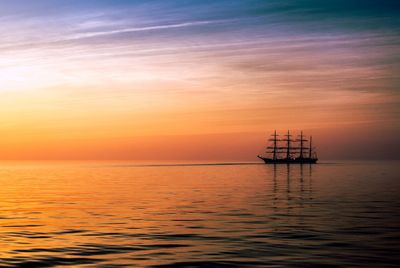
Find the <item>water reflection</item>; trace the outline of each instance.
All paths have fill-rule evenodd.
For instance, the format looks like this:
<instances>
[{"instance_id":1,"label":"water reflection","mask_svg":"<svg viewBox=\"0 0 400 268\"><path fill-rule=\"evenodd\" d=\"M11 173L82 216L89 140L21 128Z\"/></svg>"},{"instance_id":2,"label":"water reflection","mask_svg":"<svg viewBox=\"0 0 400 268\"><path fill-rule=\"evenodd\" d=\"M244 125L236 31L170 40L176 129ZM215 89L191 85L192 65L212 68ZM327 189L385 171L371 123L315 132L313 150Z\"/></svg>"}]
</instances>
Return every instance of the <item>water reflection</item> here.
<instances>
[{"instance_id":1,"label":"water reflection","mask_svg":"<svg viewBox=\"0 0 400 268\"><path fill-rule=\"evenodd\" d=\"M274 195L275 200L281 199L285 191L286 200L289 201L293 199L300 201L312 200L312 179L313 165L272 165L272 181L273 183L271 188ZM281 178L285 178L285 180L279 179ZM267 174L267 178L270 176Z\"/></svg>"},{"instance_id":2,"label":"water reflection","mask_svg":"<svg viewBox=\"0 0 400 268\"><path fill-rule=\"evenodd\" d=\"M41 267L93 265L107 267L229 267L302 266L306 267L367 265L374 264L380 267L398 262L397 246L399 239L400 203L398 198L400 191L397 165L346 164L334 165L260 165L139 167L115 165L70 165L4 166L0 169L0 261L1 267Z\"/></svg>"}]
</instances>

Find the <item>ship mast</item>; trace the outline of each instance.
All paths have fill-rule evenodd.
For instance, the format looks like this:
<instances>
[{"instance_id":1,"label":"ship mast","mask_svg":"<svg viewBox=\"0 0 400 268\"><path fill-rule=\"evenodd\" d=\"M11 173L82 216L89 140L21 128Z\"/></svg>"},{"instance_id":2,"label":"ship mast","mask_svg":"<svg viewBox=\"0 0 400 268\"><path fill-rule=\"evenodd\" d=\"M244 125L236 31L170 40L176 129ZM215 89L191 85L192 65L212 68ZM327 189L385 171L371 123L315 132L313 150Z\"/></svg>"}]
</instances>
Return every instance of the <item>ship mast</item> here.
<instances>
[{"instance_id":1,"label":"ship mast","mask_svg":"<svg viewBox=\"0 0 400 268\"><path fill-rule=\"evenodd\" d=\"M290 145L291 147L291 141L293 141L289 138L293 135L290 135L290 133L288 129L286 136L285 134L286 137L287 138L282 140L287 142L286 151L286 159L289 159L290 157L291 149Z\"/></svg>"},{"instance_id":2,"label":"ship mast","mask_svg":"<svg viewBox=\"0 0 400 268\"><path fill-rule=\"evenodd\" d=\"M277 158L277 141L278 141L277 137L278 135L276 134L276 130L275 130L273 135L271 136L274 138L270 139L269 140L269 141L273 141L273 145L272 147L270 146L266 148L268 149L272 149L273 151L272 150L273 155L273 159L276 160Z\"/></svg>"},{"instance_id":3,"label":"ship mast","mask_svg":"<svg viewBox=\"0 0 400 268\"><path fill-rule=\"evenodd\" d=\"M300 153L299 157L300 159L304 158L304 149L306 149L306 147L304 147L304 141L308 141L305 139L304 140L303 131L301 131L300 137L301 138L296 141L300 142Z\"/></svg>"},{"instance_id":4,"label":"ship mast","mask_svg":"<svg viewBox=\"0 0 400 268\"><path fill-rule=\"evenodd\" d=\"M301 131L300 140L300 158L303 158L303 131Z\"/></svg>"},{"instance_id":5,"label":"ship mast","mask_svg":"<svg viewBox=\"0 0 400 268\"><path fill-rule=\"evenodd\" d=\"M309 157L311 160L312 156L312 136L310 136L309 145Z\"/></svg>"}]
</instances>

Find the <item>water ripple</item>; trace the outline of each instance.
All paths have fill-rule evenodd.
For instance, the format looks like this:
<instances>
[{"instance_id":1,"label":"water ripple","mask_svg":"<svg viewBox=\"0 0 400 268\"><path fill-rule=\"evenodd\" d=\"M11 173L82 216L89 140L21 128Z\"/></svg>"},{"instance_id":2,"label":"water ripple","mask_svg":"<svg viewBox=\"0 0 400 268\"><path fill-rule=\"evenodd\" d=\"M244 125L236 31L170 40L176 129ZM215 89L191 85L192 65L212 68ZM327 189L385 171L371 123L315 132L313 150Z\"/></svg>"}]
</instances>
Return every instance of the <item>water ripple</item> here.
<instances>
[{"instance_id":1,"label":"water ripple","mask_svg":"<svg viewBox=\"0 0 400 268\"><path fill-rule=\"evenodd\" d=\"M2 184L0 194L0 267L53 267L57 266L122 267L360 267L395 267L400 261L398 246L400 242L400 204L398 200L400 186L398 165L384 164L344 164L300 166L232 165L150 166L143 168L134 165L68 165L64 167L19 168L14 165L12 172L0 169Z\"/></svg>"}]
</instances>

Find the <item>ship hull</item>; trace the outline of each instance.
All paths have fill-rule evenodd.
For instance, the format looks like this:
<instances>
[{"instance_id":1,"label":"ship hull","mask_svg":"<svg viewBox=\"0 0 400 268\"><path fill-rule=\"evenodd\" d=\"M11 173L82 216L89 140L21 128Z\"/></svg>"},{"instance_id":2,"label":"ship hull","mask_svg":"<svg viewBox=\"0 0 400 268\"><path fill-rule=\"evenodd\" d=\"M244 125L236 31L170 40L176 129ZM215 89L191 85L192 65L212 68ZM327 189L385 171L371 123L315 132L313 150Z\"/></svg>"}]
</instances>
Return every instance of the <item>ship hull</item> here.
<instances>
[{"instance_id":1,"label":"ship hull","mask_svg":"<svg viewBox=\"0 0 400 268\"><path fill-rule=\"evenodd\" d=\"M318 160L317 158L302 158L278 159L264 158L266 157L256 156L261 159L266 163L264 164L316 164Z\"/></svg>"}]
</instances>

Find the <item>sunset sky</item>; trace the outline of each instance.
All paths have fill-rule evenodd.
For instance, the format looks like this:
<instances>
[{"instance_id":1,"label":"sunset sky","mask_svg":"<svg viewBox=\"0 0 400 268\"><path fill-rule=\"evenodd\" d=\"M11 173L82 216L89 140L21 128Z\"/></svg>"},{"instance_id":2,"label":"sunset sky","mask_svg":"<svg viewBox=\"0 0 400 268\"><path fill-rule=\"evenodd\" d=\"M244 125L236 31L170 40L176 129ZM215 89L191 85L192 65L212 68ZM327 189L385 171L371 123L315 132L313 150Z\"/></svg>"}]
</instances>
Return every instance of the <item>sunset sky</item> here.
<instances>
[{"instance_id":1,"label":"sunset sky","mask_svg":"<svg viewBox=\"0 0 400 268\"><path fill-rule=\"evenodd\" d=\"M275 129L281 132L291 129L296 133L301 129L314 136L320 159L399 158L400 140L400 1L345 0L329 1L296 0L278 1L192 1L64 0L18 1L0 0L0 160L74 159L174 160L257 161L256 155L263 152L268 137Z\"/></svg>"}]
</instances>

